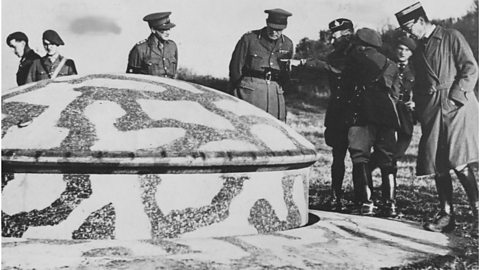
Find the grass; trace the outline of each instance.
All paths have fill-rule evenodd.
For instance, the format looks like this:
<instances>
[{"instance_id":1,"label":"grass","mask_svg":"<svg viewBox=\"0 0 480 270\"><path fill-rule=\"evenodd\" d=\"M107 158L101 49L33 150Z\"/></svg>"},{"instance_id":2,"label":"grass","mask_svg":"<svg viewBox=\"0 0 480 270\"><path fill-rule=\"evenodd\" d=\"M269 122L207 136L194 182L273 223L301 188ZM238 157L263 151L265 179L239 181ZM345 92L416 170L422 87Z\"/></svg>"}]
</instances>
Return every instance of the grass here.
<instances>
[{"instance_id":1,"label":"grass","mask_svg":"<svg viewBox=\"0 0 480 270\"><path fill-rule=\"evenodd\" d=\"M325 144L323 133L325 128L323 124L325 112L327 105L327 99L316 92L302 90L302 92L296 91L287 92L286 99L288 112L287 119L287 124L296 130L314 144L320 156L319 160L314 164L311 178L309 195L310 209L323 209L330 194L331 181L330 176L330 168L332 160L330 147ZM397 203L402 213L402 219L419 222L423 222L433 217L437 211L438 201L433 177L415 177L416 159L420 134L420 127L416 125L412 142L404 158L399 161L399 167L397 179ZM390 269L479 269L479 254L478 239L470 236L473 218L469 208L468 200L462 187L453 174L454 184L454 201L457 223L456 229L450 234L455 241L455 247L452 255L438 256L428 260L408 265L396 267ZM346 170L344 182L345 200L353 201L353 189L351 175L352 165L347 154L346 163ZM374 185L374 196L380 197L380 173L378 169L373 173ZM478 168L476 172L478 178Z\"/></svg>"}]
</instances>

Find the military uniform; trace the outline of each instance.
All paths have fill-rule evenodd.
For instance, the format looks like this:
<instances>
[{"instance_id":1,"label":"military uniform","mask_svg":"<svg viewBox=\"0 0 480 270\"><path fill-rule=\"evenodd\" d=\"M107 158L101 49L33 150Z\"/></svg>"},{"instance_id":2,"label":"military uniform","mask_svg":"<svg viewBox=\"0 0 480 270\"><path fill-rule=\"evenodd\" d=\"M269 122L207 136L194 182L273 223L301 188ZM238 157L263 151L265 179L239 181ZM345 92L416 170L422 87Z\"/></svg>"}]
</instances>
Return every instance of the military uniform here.
<instances>
[{"instance_id":1,"label":"military uniform","mask_svg":"<svg viewBox=\"0 0 480 270\"><path fill-rule=\"evenodd\" d=\"M453 169L468 197L474 220L471 233L473 237L478 237L479 204L478 187L478 176L472 163L478 163L478 136L479 112L478 101L474 94L475 85L478 81L478 65L473 53L463 35L456 30L437 26L429 21L421 4L417 2L395 14L401 27L406 31L420 39L413 58L416 75L414 94L416 113L422 129L422 135L419 142L417 162L417 175L435 174L435 182L440 202L440 210L432 222L425 223L424 228L431 231L442 232L452 231L455 227L455 219L453 207L453 191L450 170ZM412 27L416 23L418 27Z\"/></svg>"},{"instance_id":2,"label":"military uniform","mask_svg":"<svg viewBox=\"0 0 480 270\"><path fill-rule=\"evenodd\" d=\"M353 24L350 20L343 18L339 18L329 23L329 28L331 33L348 30L347 32L341 32L341 36L334 40L334 51L328 55L327 62L315 59L306 59L305 66L310 69L327 71L330 89L330 96L324 122L325 127L324 138L327 145L332 147L332 154L333 158L331 167L332 187L332 197L330 201L331 210L340 212L345 210L342 202L343 192L342 188L345 171L345 158L348 147L348 131L350 126L347 108L349 99L348 95L349 91L344 88L348 85L344 72L346 65L347 53L351 47L350 39L353 34Z\"/></svg>"},{"instance_id":3,"label":"military uniform","mask_svg":"<svg viewBox=\"0 0 480 270\"><path fill-rule=\"evenodd\" d=\"M30 69L34 61L35 60L40 58L40 56L34 51L30 49L30 50L26 51L22 57L20 61L19 67L17 72L16 75L16 79L18 86L24 85L27 81L27 77Z\"/></svg>"},{"instance_id":4,"label":"military uniform","mask_svg":"<svg viewBox=\"0 0 480 270\"><path fill-rule=\"evenodd\" d=\"M400 126L395 106L398 90L398 69L395 63L376 50L383 45L379 34L373 30L363 27L356 32L356 44L349 53L347 63L346 76L351 79L352 86L345 88L352 91L351 116L353 125L349 130L348 138L349 142L349 149L353 164L353 177L356 199L357 203L362 204L360 208L362 214L371 215L375 214L375 206L371 200L372 186L371 174L368 164L373 146L376 153L378 163L381 169L389 172L382 173L382 185L392 181L385 177L391 174L393 153L395 149L395 130Z\"/></svg>"},{"instance_id":5,"label":"military uniform","mask_svg":"<svg viewBox=\"0 0 480 270\"><path fill-rule=\"evenodd\" d=\"M160 12L147 15L142 19L147 22L153 33L146 39L136 44L129 53L127 68L126 72L129 73L144 74L174 78L177 72L178 60L178 51L176 43L172 40L168 40L168 31L176 25L171 23L169 17L172 12Z\"/></svg>"},{"instance_id":6,"label":"military uniform","mask_svg":"<svg viewBox=\"0 0 480 270\"><path fill-rule=\"evenodd\" d=\"M47 30L43 33L42 37L44 45L47 51L47 55L44 56L39 59L35 60L29 70L26 81L28 83L52 78L54 75L57 77L59 76L76 75L77 71L73 60L69 59L64 59L64 57L55 52L55 54L50 56L48 54L48 46L51 44L58 46L64 45L64 42L56 31L52 30ZM52 63L51 58L56 55L55 59ZM55 73L59 66L61 67L56 74Z\"/></svg>"},{"instance_id":7,"label":"military uniform","mask_svg":"<svg viewBox=\"0 0 480 270\"><path fill-rule=\"evenodd\" d=\"M148 74L148 75L163 76L173 78L177 72L178 54L177 44L171 40L162 42L152 34L147 39L136 44L129 53L128 62L127 73Z\"/></svg>"},{"instance_id":8,"label":"military uniform","mask_svg":"<svg viewBox=\"0 0 480 270\"><path fill-rule=\"evenodd\" d=\"M286 121L286 109L282 86L288 79L288 74L286 69L286 65L281 62L282 59L288 60L292 58L293 54L293 43L290 38L284 35L275 40L270 39L267 34L267 27L261 29L249 32L243 35L237 44L232 55L229 67L230 82L233 88L233 94L237 97L250 103L264 110L280 120ZM285 27L286 25L286 16L285 18Z\"/></svg>"},{"instance_id":9,"label":"military uniform","mask_svg":"<svg viewBox=\"0 0 480 270\"><path fill-rule=\"evenodd\" d=\"M406 65L398 64L399 72L399 95L397 104L396 104L398 115L400 122L400 126L397 132L397 138L396 149L393 157L394 161L398 160L399 158L403 157L411 141L413 133L413 128L415 123L414 112L409 109L405 104L405 103L413 100L413 89L415 81L415 75L414 70L412 65L408 64Z\"/></svg>"},{"instance_id":10,"label":"military uniform","mask_svg":"<svg viewBox=\"0 0 480 270\"><path fill-rule=\"evenodd\" d=\"M51 61L48 56L44 56L34 61L28 73L26 80L27 83L32 82L48 79L50 79L60 63L64 57L62 56L58 56L53 63ZM57 76L61 76L76 75L77 71L73 60L67 59L63 66L61 68Z\"/></svg>"}]
</instances>

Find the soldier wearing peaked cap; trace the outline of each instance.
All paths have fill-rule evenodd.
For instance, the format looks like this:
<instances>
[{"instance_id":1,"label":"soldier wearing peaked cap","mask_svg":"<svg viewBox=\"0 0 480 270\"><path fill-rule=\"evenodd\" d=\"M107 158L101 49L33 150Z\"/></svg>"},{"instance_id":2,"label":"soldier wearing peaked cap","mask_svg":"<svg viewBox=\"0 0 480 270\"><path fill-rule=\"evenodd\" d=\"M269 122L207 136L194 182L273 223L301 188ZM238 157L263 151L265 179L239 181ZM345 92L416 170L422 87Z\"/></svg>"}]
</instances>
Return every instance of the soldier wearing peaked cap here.
<instances>
[{"instance_id":1,"label":"soldier wearing peaked cap","mask_svg":"<svg viewBox=\"0 0 480 270\"><path fill-rule=\"evenodd\" d=\"M73 60L60 55L58 48L60 46L65 45L59 34L53 30L46 30L42 36L43 45L46 52L46 55L34 61L29 70L26 80L27 83L48 79L53 79L59 76L75 75L77 72L75 64Z\"/></svg>"},{"instance_id":2,"label":"soldier wearing peaked cap","mask_svg":"<svg viewBox=\"0 0 480 270\"><path fill-rule=\"evenodd\" d=\"M171 12L161 12L147 15L142 19L149 24L151 32L150 36L147 39L136 44L131 50L128 58L127 73L132 73L153 75L173 78L176 74L178 65L178 51L176 43L172 40L169 39L170 29L176 25L170 22L170 16Z\"/></svg>"},{"instance_id":3,"label":"soldier wearing peaked cap","mask_svg":"<svg viewBox=\"0 0 480 270\"><path fill-rule=\"evenodd\" d=\"M433 220L425 224L425 229L438 232L448 232L454 229L455 223L452 194L452 180L450 174L450 169L454 171L464 188L474 215L474 223L472 227L472 235L478 236L478 178L474 172L473 163L478 163L478 102L473 92L478 79L478 65L470 47L461 33L453 29L448 29L431 23L428 18L421 4L417 2L395 14L402 29L418 39L417 48L412 58L416 75L414 90L414 99L416 106L416 114L422 128L422 134L419 145L419 151L417 161L417 175L435 175L435 181L440 203L440 210Z\"/></svg>"},{"instance_id":4,"label":"soldier wearing peaked cap","mask_svg":"<svg viewBox=\"0 0 480 270\"><path fill-rule=\"evenodd\" d=\"M284 35L283 31L287 26L287 18L293 14L282 9L264 10L268 15L266 22L266 27L246 33L241 38L236 45L231 58L229 69L230 84L233 89L233 95L250 103L264 110L282 121L286 121L286 111L282 85L286 83L289 78L287 68L288 59L291 59L293 55L293 44L290 38Z\"/></svg>"},{"instance_id":5,"label":"soldier wearing peaked cap","mask_svg":"<svg viewBox=\"0 0 480 270\"><path fill-rule=\"evenodd\" d=\"M393 217L397 214L395 202L395 179L393 173L392 161L396 143L395 132L399 125L399 121L396 113L395 106L398 90L398 69L395 63L379 52L382 42L380 35L372 29L362 28L355 33L352 47L347 56L345 75L349 78L351 85L345 88L350 91L351 103L349 107L352 125L349 130L348 137L349 150L353 165L353 178L355 198L361 215L377 215L377 208L372 199L372 176L368 165L371 157L372 148L376 153L376 160L382 172L382 184L386 201L385 208L382 214Z\"/></svg>"},{"instance_id":6,"label":"soldier wearing peaked cap","mask_svg":"<svg viewBox=\"0 0 480 270\"><path fill-rule=\"evenodd\" d=\"M327 61L323 61L319 59L307 59L303 62L305 68L322 72L327 71L331 95L329 100L324 123L325 127L324 136L326 144L332 147L332 155L333 159L331 167L332 189L332 193L327 205L332 211L341 212L347 210L342 201L343 193L342 185L345 173L345 158L348 147L348 131L350 126L346 112L349 99L347 95L349 91L344 88L348 85L344 72L346 67L347 54L351 46L351 39L354 33L354 28L351 20L344 18L339 18L330 22L328 25L331 36L331 42L334 48L333 52L327 56Z\"/></svg>"}]
</instances>

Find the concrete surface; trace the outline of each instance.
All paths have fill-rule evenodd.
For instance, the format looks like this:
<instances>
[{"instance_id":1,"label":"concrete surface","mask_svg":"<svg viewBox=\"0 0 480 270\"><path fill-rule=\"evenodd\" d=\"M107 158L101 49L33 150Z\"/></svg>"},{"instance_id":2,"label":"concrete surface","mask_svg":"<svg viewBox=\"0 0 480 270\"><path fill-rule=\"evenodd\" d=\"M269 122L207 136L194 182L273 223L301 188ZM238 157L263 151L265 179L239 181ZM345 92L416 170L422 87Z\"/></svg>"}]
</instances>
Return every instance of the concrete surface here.
<instances>
[{"instance_id":1,"label":"concrete surface","mask_svg":"<svg viewBox=\"0 0 480 270\"><path fill-rule=\"evenodd\" d=\"M402 265L440 255L446 255L452 251L448 237L443 234L424 231L420 224L400 221L311 210L309 225L300 228L269 234L203 238L182 238L153 241L88 240L45 240L2 238L2 269L377 269Z\"/></svg>"}]
</instances>

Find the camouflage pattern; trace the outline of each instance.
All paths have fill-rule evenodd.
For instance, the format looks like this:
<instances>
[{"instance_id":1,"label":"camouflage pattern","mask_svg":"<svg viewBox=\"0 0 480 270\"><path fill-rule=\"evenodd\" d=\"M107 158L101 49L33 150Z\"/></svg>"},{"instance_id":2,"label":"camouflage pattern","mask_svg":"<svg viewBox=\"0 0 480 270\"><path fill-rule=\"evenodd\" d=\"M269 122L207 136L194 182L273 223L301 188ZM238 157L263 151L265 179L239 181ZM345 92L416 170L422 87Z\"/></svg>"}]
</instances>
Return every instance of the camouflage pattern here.
<instances>
[{"instance_id":1,"label":"camouflage pattern","mask_svg":"<svg viewBox=\"0 0 480 270\"><path fill-rule=\"evenodd\" d=\"M149 239L194 236L260 233L294 228L306 224L308 217L308 178L310 167L316 160L315 148L311 143L287 126L261 110L229 95L201 86L167 78L138 75L98 75L64 77L44 81L8 91L2 97L2 235L8 237L73 239Z\"/></svg>"},{"instance_id":2,"label":"camouflage pattern","mask_svg":"<svg viewBox=\"0 0 480 270\"><path fill-rule=\"evenodd\" d=\"M196 238L178 238L153 241L135 240L126 241L118 240L101 241L87 240L68 240L22 239L2 238L2 268L9 269L171 269L302 269L308 270L325 269L390 269L415 264L421 264L437 256L453 256L455 251L455 239L450 239L449 235L425 231L416 223L395 220L349 215L323 211L310 210L311 221L308 226L286 231L265 234ZM369 259L374 255L376 259Z\"/></svg>"}]
</instances>

